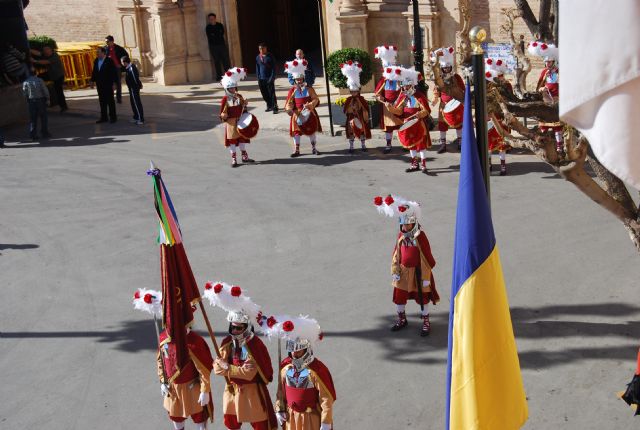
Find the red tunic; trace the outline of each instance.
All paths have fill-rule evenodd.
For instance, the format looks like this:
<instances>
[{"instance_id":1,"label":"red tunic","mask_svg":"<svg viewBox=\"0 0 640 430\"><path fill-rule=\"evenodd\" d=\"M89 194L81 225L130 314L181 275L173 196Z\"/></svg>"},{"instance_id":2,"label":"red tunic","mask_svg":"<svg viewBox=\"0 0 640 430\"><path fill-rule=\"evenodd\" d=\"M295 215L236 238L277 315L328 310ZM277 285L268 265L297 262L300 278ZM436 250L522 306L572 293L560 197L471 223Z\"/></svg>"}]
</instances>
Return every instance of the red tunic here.
<instances>
[{"instance_id":1,"label":"red tunic","mask_svg":"<svg viewBox=\"0 0 640 430\"><path fill-rule=\"evenodd\" d=\"M444 91L436 90L436 95L438 95L440 102L439 106L438 127L438 131L446 131L450 128L448 123L444 120L443 113L444 108L446 104L450 101L455 98L450 94ZM453 79L456 85L460 90L463 95L465 90L465 85L462 77L458 74L454 74ZM462 123L458 124L460 125L452 128L458 129L462 127Z\"/></svg>"},{"instance_id":2,"label":"red tunic","mask_svg":"<svg viewBox=\"0 0 640 430\"><path fill-rule=\"evenodd\" d=\"M305 87L302 92L297 90L298 88L295 84L289 91L287 95L287 101L285 105L285 109L295 108L299 112L304 109L304 104L314 101L320 102L319 101L314 89L310 87ZM297 118L297 114L295 113L291 116L290 123L290 136L302 135L296 122ZM316 132L321 132L322 130L320 120L315 108L310 111L317 121L317 127Z\"/></svg>"},{"instance_id":3,"label":"red tunic","mask_svg":"<svg viewBox=\"0 0 640 430\"><path fill-rule=\"evenodd\" d=\"M393 253L392 267L397 259L398 264L404 266L405 270L400 270L401 276L404 273L407 278L399 280L394 289L393 296L394 303L399 304L405 304L408 298L418 302L418 296L415 276L415 272L419 266L422 270L420 282L426 279L425 266L422 260L423 256L429 268L433 269L436 263L431 251L430 244L424 231L420 230L416 239L417 246L401 241L403 233L399 233ZM428 292L423 289L423 304L431 302L435 305L440 299L436 287L432 269L429 275L430 289ZM397 248L400 243L400 249Z\"/></svg>"},{"instance_id":4,"label":"red tunic","mask_svg":"<svg viewBox=\"0 0 640 430\"><path fill-rule=\"evenodd\" d=\"M542 70L539 78L537 88L546 87L553 98L559 97L559 70L556 66L550 69L546 68Z\"/></svg>"},{"instance_id":5,"label":"red tunic","mask_svg":"<svg viewBox=\"0 0 640 430\"><path fill-rule=\"evenodd\" d=\"M351 126L351 119L357 118L362 123L365 139L371 139L371 132L369 124L369 117L368 104L364 97L360 96L351 96L347 98L343 107L343 111L346 115L347 119L346 130L347 139L353 139L355 136Z\"/></svg>"},{"instance_id":6,"label":"red tunic","mask_svg":"<svg viewBox=\"0 0 640 430\"><path fill-rule=\"evenodd\" d=\"M396 115L399 115L403 120L417 114L417 118L423 119L415 125L416 129L406 133L399 133L399 138L402 145L406 148L412 150L421 151L430 148L432 144L428 130L428 126L425 120L431 111L426 96L417 89L412 97L408 97L403 94L398 98L394 106L396 109ZM398 113L401 108L403 113Z\"/></svg>"},{"instance_id":7,"label":"red tunic","mask_svg":"<svg viewBox=\"0 0 640 430\"><path fill-rule=\"evenodd\" d=\"M228 98L226 95L222 98L220 108L221 113L225 112L227 115L227 119L223 121L226 123L225 130L225 138L224 143L226 147L240 143L250 143L250 140L240 136L237 129L237 122L243 112L243 105L244 99L238 93L238 97L240 101L240 105L232 105L228 103Z\"/></svg>"},{"instance_id":8,"label":"red tunic","mask_svg":"<svg viewBox=\"0 0 640 430\"><path fill-rule=\"evenodd\" d=\"M308 365L309 369L313 370L318 376L333 398L334 402L337 398L335 388L330 371L328 369L319 359L316 358ZM292 363L292 358L287 356L280 364L280 369Z\"/></svg>"}]
</instances>

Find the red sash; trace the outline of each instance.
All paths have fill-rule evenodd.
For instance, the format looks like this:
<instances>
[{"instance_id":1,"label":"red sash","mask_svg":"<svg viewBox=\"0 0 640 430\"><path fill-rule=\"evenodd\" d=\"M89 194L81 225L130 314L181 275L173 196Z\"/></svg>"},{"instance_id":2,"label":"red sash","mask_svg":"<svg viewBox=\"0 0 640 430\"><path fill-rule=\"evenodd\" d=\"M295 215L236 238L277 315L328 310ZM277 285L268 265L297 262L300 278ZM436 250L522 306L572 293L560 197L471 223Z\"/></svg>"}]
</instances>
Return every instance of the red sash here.
<instances>
[{"instance_id":1,"label":"red sash","mask_svg":"<svg viewBox=\"0 0 640 430\"><path fill-rule=\"evenodd\" d=\"M227 114L229 118L238 118L242 115L243 107L238 105L239 106L229 106L227 110Z\"/></svg>"},{"instance_id":2,"label":"red sash","mask_svg":"<svg viewBox=\"0 0 640 430\"><path fill-rule=\"evenodd\" d=\"M401 245L400 253L401 255L401 264L406 267L420 267L420 254L418 246L411 246Z\"/></svg>"},{"instance_id":3,"label":"red sash","mask_svg":"<svg viewBox=\"0 0 640 430\"><path fill-rule=\"evenodd\" d=\"M295 102L295 105L298 110L300 110L304 109L304 105L310 101L311 101L311 97L309 96L305 97L301 97L301 98L296 97L294 98Z\"/></svg>"},{"instance_id":4,"label":"red sash","mask_svg":"<svg viewBox=\"0 0 640 430\"><path fill-rule=\"evenodd\" d=\"M285 393L287 401L287 405L296 412L303 413L309 408L314 409L317 407L319 400L318 390L315 388L299 388L288 386L285 386Z\"/></svg>"}]
</instances>

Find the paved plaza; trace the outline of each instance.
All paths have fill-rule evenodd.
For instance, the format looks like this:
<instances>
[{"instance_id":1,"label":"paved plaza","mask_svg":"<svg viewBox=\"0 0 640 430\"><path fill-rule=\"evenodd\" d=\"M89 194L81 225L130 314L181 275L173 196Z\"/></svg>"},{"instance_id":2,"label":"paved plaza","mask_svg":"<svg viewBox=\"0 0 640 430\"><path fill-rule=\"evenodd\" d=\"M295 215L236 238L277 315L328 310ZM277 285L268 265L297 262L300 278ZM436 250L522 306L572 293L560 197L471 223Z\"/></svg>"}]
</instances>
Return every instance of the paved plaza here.
<instances>
[{"instance_id":1,"label":"paved plaza","mask_svg":"<svg viewBox=\"0 0 640 430\"><path fill-rule=\"evenodd\" d=\"M159 253L151 181L145 173L151 159L160 169L176 208L193 271L201 287L208 280L222 280L239 285L269 313L302 313L317 318L326 336L314 353L330 368L336 384L335 429L442 429L444 425L447 334L459 161L459 154L429 152L430 174L404 173L409 157L397 147L389 156L381 152L384 142L377 133L367 154L348 155L345 136L319 136L320 156L311 156L308 140L302 138L303 157L291 159L286 114L266 114L254 81L240 84L261 120L262 131L248 149L257 163L231 170L229 153L222 145L223 129L215 126L220 89L212 96L213 86L145 87L146 125L128 124L130 110L126 96L116 124L95 124L98 106L94 91L69 92L70 112L62 116L52 111L48 122L54 138L45 143L27 142L24 124L7 129L7 147L0 150L0 269L3 298L0 303L0 429L171 429L164 410L155 368L155 335L152 319L132 309L131 298L137 287L160 289ZM638 424L631 410L616 395L632 377L638 344L640 307L637 303L638 256L621 224L532 155L516 151L508 156L509 176L491 176L493 219L504 272L530 415L524 429L625 429ZM431 309L432 335L420 339L419 307L408 304L409 327L398 333L388 331L395 317L389 268L397 225L376 213L372 197L393 192L422 202L423 222L437 262L434 272L442 301ZM216 429L222 429L222 377L213 377ZM225 314L206 305L219 340L227 329ZM267 342L275 365L277 344ZM326 107L319 112L327 130ZM205 327L198 311L197 329ZM285 81L278 81L281 101Z\"/></svg>"}]
</instances>

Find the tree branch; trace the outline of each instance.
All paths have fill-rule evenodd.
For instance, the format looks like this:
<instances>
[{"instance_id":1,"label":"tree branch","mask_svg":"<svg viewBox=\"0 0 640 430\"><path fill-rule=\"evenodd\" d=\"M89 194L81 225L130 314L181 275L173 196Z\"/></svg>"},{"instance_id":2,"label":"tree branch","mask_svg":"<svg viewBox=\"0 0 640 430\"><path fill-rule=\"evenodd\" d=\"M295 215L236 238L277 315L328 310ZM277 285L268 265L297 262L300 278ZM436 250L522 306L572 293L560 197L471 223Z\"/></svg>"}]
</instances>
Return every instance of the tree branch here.
<instances>
[{"instance_id":1,"label":"tree branch","mask_svg":"<svg viewBox=\"0 0 640 430\"><path fill-rule=\"evenodd\" d=\"M507 34L512 45L512 53L518 60L515 72L515 86L514 91L520 98L525 91L526 93L526 78L531 69L531 63L525 52L524 35L521 35L517 42L514 33L514 20L521 17L518 9L512 8L503 8L502 12L506 19L506 21L501 27L501 31L503 34Z\"/></svg>"},{"instance_id":2,"label":"tree branch","mask_svg":"<svg viewBox=\"0 0 640 430\"><path fill-rule=\"evenodd\" d=\"M514 0L515 5L530 31L532 35L537 38L540 34L539 23L535 17L527 0Z\"/></svg>"},{"instance_id":3,"label":"tree branch","mask_svg":"<svg viewBox=\"0 0 640 430\"><path fill-rule=\"evenodd\" d=\"M551 0L540 0L539 15L539 28L541 39L545 41L550 41L552 37L551 32L550 22L551 12Z\"/></svg>"}]
</instances>

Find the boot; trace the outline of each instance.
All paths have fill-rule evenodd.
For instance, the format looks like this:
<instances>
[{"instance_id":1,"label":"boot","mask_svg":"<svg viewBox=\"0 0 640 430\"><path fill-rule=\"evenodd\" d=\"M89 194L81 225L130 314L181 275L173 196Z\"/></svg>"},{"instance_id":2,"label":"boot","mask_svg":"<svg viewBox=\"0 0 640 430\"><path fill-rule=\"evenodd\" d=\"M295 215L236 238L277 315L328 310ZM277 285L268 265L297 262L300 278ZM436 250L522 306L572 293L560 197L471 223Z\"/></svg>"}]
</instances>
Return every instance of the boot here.
<instances>
[{"instance_id":1,"label":"boot","mask_svg":"<svg viewBox=\"0 0 640 430\"><path fill-rule=\"evenodd\" d=\"M457 150L460 151L461 151L461 139L459 136L455 141L457 145Z\"/></svg>"},{"instance_id":2,"label":"boot","mask_svg":"<svg viewBox=\"0 0 640 430\"><path fill-rule=\"evenodd\" d=\"M505 176L507 175L506 160L501 160L500 171L500 176Z\"/></svg>"},{"instance_id":3,"label":"boot","mask_svg":"<svg viewBox=\"0 0 640 430\"><path fill-rule=\"evenodd\" d=\"M289 156L293 158L295 157L299 157L301 155L300 152L300 147L298 143L297 145L296 143L294 152Z\"/></svg>"},{"instance_id":4,"label":"boot","mask_svg":"<svg viewBox=\"0 0 640 430\"><path fill-rule=\"evenodd\" d=\"M362 141L361 144L361 151L363 152L367 152L368 150L364 141Z\"/></svg>"},{"instance_id":5,"label":"boot","mask_svg":"<svg viewBox=\"0 0 640 430\"><path fill-rule=\"evenodd\" d=\"M423 324L420 332L420 336L423 337L429 336L431 327L430 326L429 314L422 316L423 320Z\"/></svg>"},{"instance_id":6,"label":"boot","mask_svg":"<svg viewBox=\"0 0 640 430\"><path fill-rule=\"evenodd\" d=\"M316 148L315 142L313 145L312 143L312 154L315 155L320 155L320 153Z\"/></svg>"},{"instance_id":7,"label":"boot","mask_svg":"<svg viewBox=\"0 0 640 430\"><path fill-rule=\"evenodd\" d=\"M422 159L424 160L421 160L421 169L423 173L427 174L428 172L426 165L426 159Z\"/></svg>"},{"instance_id":8,"label":"boot","mask_svg":"<svg viewBox=\"0 0 640 430\"><path fill-rule=\"evenodd\" d=\"M238 167L237 158L235 152L232 156L232 160L231 167L233 168Z\"/></svg>"},{"instance_id":9,"label":"boot","mask_svg":"<svg viewBox=\"0 0 640 430\"><path fill-rule=\"evenodd\" d=\"M414 172L420 170L418 163L417 157L413 157L411 161L411 166L404 171L408 172Z\"/></svg>"},{"instance_id":10,"label":"boot","mask_svg":"<svg viewBox=\"0 0 640 430\"><path fill-rule=\"evenodd\" d=\"M391 140L387 140L387 144L383 151L383 153L387 154L391 152L392 149Z\"/></svg>"},{"instance_id":11,"label":"boot","mask_svg":"<svg viewBox=\"0 0 640 430\"><path fill-rule=\"evenodd\" d=\"M408 322L406 318L406 314L403 310L403 312L397 312L398 318L394 324L390 329L390 330L394 332L400 330L408 325Z\"/></svg>"},{"instance_id":12,"label":"boot","mask_svg":"<svg viewBox=\"0 0 640 430\"><path fill-rule=\"evenodd\" d=\"M446 138L444 139L440 139L441 145L437 152L438 154L442 154L447 152L447 146L446 148L447 141L446 143Z\"/></svg>"},{"instance_id":13,"label":"boot","mask_svg":"<svg viewBox=\"0 0 640 430\"><path fill-rule=\"evenodd\" d=\"M254 160L249 158L247 151L243 151L241 152L242 158L242 162L245 163L253 163L256 161Z\"/></svg>"}]
</instances>

